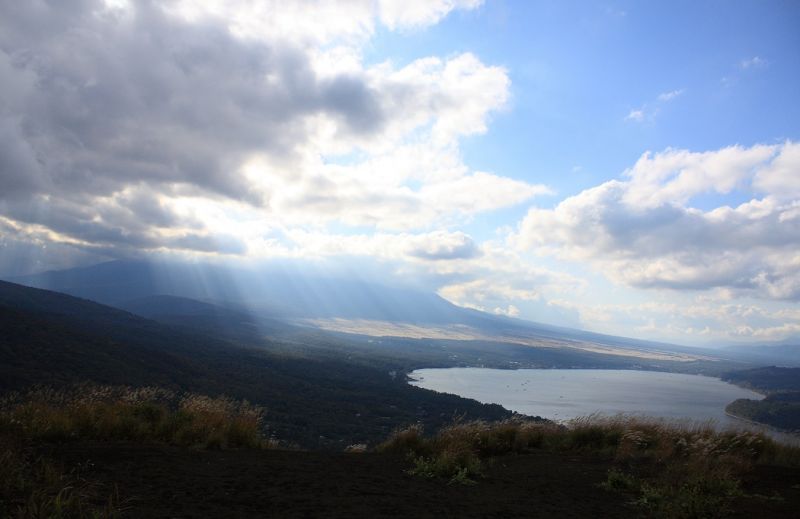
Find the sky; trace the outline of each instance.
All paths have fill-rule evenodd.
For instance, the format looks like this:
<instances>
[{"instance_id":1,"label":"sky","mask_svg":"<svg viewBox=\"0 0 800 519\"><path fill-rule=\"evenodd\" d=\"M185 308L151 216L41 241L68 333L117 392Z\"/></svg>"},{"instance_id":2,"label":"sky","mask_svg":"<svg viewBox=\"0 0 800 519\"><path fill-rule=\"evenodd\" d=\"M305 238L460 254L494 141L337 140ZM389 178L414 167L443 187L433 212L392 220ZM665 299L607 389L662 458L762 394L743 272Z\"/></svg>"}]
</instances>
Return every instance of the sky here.
<instances>
[{"instance_id":1,"label":"sky","mask_svg":"<svg viewBox=\"0 0 800 519\"><path fill-rule=\"evenodd\" d=\"M293 261L421 287L462 306L514 317L620 335L698 345L784 341L800 336L800 4L792 1L705 1L603 2L480 0L347 0L331 1L163 0L0 0L0 276L6 277L124 258L175 258L226 263Z\"/></svg>"}]
</instances>

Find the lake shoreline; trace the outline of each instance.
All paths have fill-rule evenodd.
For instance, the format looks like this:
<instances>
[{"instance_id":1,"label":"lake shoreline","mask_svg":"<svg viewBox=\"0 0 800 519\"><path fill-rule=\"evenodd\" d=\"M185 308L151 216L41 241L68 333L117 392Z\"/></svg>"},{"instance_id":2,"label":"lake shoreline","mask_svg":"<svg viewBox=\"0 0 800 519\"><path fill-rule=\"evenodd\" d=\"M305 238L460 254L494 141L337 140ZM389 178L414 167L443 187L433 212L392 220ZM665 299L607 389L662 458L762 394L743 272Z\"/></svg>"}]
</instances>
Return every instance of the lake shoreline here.
<instances>
[{"instance_id":1,"label":"lake shoreline","mask_svg":"<svg viewBox=\"0 0 800 519\"><path fill-rule=\"evenodd\" d=\"M698 422L713 420L723 426L742 424L736 417L726 415L725 406L738 398L763 399L760 393L725 382L721 378L702 374L692 375L650 370L618 370L575 368L528 368L508 369L465 367L451 368L423 368L406 374L408 383L415 386L500 405L513 412L559 421L564 421L579 416L600 413L607 415L628 414L675 420L685 419ZM540 382L533 380L539 375L546 375ZM461 380L478 377L468 382ZM714 397L708 402L708 393Z\"/></svg>"}]
</instances>

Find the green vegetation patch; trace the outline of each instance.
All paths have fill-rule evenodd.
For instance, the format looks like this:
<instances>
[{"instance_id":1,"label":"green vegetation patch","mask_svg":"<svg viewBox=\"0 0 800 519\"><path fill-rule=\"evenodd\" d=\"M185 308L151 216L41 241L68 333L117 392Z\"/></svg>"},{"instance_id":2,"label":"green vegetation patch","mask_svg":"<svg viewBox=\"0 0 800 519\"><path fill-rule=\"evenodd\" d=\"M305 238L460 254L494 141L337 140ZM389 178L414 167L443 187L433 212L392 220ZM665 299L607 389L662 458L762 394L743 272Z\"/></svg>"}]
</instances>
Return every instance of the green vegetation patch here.
<instances>
[{"instance_id":1,"label":"green vegetation patch","mask_svg":"<svg viewBox=\"0 0 800 519\"><path fill-rule=\"evenodd\" d=\"M726 412L738 417L772 426L781 429L791 431L800 431L800 392L793 392L789 393L774 393L761 400L738 399L726 406Z\"/></svg>"}]
</instances>

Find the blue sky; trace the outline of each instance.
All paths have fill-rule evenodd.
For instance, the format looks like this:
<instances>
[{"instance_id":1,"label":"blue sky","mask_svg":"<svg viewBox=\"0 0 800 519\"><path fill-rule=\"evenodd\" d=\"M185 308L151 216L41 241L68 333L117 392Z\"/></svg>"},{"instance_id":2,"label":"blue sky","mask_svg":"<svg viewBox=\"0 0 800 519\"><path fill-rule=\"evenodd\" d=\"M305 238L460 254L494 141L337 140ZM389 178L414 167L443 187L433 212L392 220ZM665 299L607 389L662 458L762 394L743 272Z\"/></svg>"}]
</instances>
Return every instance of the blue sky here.
<instances>
[{"instance_id":1,"label":"blue sky","mask_svg":"<svg viewBox=\"0 0 800 519\"><path fill-rule=\"evenodd\" d=\"M800 74L800 6L792 2L510 2L488 2L475 11L457 12L427 30L397 33L384 30L367 49L366 58L380 62L388 56L401 63L429 55L451 55L469 50L488 63L505 66L511 80L511 98L506 108L493 116L489 133L470 138L462 146L465 162L477 169L499 171L514 177L545 182L565 197L621 173L645 151L671 147L705 151L735 144L773 143L798 137ZM625 118L631 111L644 110L647 118L639 124ZM671 101L659 101L659 95L682 92Z\"/></svg>"},{"instance_id":2,"label":"blue sky","mask_svg":"<svg viewBox=\"0 0 800 519\"><path fill-rule=\"evenodd\" d=\"M800 336L800 36L800 5L795 2L595 2L478 0L359 0L309 3L175 0L154 5L132 0L98 0L54 5L38 0L0 10L0 276L130 257L176 256L211 261L290 261L348 269L355 275L418 285L460 305L512 316L617 334L690 344L782 341Z\"/></svg>"}]
</instances>

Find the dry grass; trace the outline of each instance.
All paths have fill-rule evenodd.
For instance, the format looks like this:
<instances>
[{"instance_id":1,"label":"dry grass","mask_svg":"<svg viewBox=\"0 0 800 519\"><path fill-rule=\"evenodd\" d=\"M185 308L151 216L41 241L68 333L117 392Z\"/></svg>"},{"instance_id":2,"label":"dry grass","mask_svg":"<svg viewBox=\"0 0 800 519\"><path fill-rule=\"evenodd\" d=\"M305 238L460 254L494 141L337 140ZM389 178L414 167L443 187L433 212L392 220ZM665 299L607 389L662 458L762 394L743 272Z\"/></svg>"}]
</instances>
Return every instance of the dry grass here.
<instances>
[{"instance_id":1,"label":"dry grass","mask_svg":"<svg viewBox=\"0 0 800 519\"><path fill-rule=\"evenodd\" d=\"M624 494L633 499L651 517L719 517L725 515L732 500L742 494L740 479L756 464L800 466L800 448L779 444L763 434L745 431L717 431L709 424L698 424L625 416L588 416L560 425L514 419L492 424L479 421L454 424L429 437L423 436L419 425L397 431L376 449L382 452L404 453L413 461L413 467L409 472L419 476L445 478L451 482L470 483L481 477L483 463L487 458L538 449L559 452L579 453L612 460L617 468L610 472L604 487Z\"/></svg>"},{"instance_id":2,"label":"dry grass","mask_svg":"<svg viewBox=\"0 0 800 519\"><path fill-rule=\"evenodd\" d=\"M449 479L452 483L471 483L483 474L481 459L513 452L521 452L529 449L542 447L548 439L554 436L562 427L557 425L514 419L492 424L481 421L456 423L440 430L434 437L424 437L421 426L416 425L394 432L389 439L377 447L377 451L407 455L413 459L415 465L409 472L425 477L440 477Z\"/></svg>"},{"instance_id":3,"label":"dry grass","mask_svg":"<svg viewBox=\"0 0 800 519\"><path fill-rule=\"evenodd\" d=\"M105 488L91 480L89 468L80 466L65 468L54 461L35 455L35 446L44 442L56 443L79 440L124 441L160 443L196 448L216 449L237 448L269 448L277 445L265 437L263 423L264 409L244 401L193 394L180 394L154 387L137 388L110 386L84 385L67 390L58 391L42 388L22 393L9 394L0 400L0 517L37 518L76 518L117 517L126 510L126 501L120 498L118 490Z\"/></svg>"},{"instance_id":4,"label":"dry grass","mask_svg":"<svg viewBox=\"0 0 800 519\"><path fill-rule=\"evenodd\" d=\"M244 401L237 401L223 396L214 398L195 394L179 394L159 388L134 388L110 386L82 386L68 391L54 391L46 388L8 395L0 403L0 432L25 439L58 442L72 439L121 440L144 442L159 442L183 446L210 448L268 448L275 444L263 436L264 409Z\"/></svg>"},{"instance_id":5,"label":"dry grass","mask_svg":"<svg viewBox=\"0 0 800 519\"><path fill-rule=\"evenodd\" d=\"M128 510L128 501L121 498L117 490L105 492L87 475L88 466L78 465L68 470L54 461L35 455L15 440L3 436L0 440L0 517L24 519L55 518L111 518L118 517Z\"/></svg>"}]
</instances>

